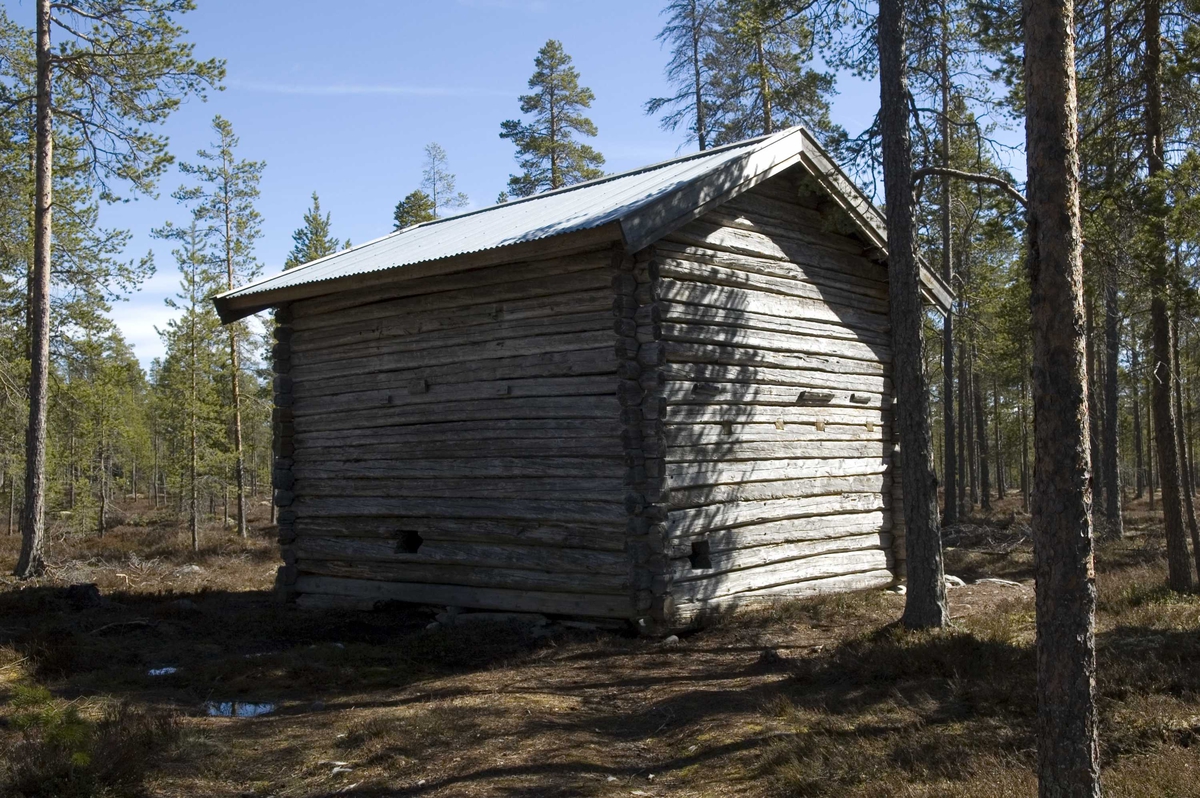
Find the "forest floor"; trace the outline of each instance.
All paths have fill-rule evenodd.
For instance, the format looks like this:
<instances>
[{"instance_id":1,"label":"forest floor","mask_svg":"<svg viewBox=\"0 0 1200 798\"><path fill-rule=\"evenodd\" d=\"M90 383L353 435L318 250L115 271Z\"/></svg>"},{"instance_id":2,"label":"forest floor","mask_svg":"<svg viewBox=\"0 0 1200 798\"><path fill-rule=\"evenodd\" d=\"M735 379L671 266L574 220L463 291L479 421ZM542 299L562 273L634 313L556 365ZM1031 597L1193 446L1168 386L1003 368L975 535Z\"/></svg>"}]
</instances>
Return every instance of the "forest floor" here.
<instances>
[{"instance_id":1,"label":"forest floor","mask_svg":"<svg viewBox=\"0 0 1200 798\"><path fill-rule=\"evenodd\" d=\"M1029 531L1008 502L990 516L947 531L947 571L968 583L950 591L953 629L912 635L895 628L904 598L881 590L781 604L766 610L734 614L673 644L600 631L562 629L541 637L511 626L425 631L432 611L413 607L362 613L300 611L276 604L269 593L277 560L270 530L260 523L249 541L212 529L195 555L177 528L144 515L104 536L58 536L51 542L49 576L27 582L0 577L0 791L13 796L359 796L991 796L1035 794L1033 609ZM1115 796L1200 796L1200 597L1172 595L1165 588L1164 543L1154 515L1139 505L1130 512L1126 539L1099 545L1097 631L1102 752L1106 793ZM212 717L228 703L271 710L258 717ZM14 538L0 538L0 573L10 572L18 547ZM68 585L98 584L98 596Z\"/></svg>"}]
</instances>

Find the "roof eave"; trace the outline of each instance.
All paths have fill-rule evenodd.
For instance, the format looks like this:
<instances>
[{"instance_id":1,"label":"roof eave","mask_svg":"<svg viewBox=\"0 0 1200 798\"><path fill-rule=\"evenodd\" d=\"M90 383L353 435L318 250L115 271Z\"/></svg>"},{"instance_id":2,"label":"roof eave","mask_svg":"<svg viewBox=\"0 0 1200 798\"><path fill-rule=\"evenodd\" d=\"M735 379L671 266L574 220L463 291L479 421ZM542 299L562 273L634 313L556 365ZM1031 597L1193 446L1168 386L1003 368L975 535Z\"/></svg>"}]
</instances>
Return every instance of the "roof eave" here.
<instances>
[{"instance_id":1,"label":"roof eave","mask_svg":"<svg viewBox=\"0 0 1200 798\"><path fill-rule=\"evenodd\" d=\"M597 248L623 239L619 222L610 223L536 240L516 243L485 250L367 272L250 293L241 293L237 290L216 296L212 300L222 323L229 324L264 310L292 302L358 288L367 288L397 281L446 274L521 260L560 256Z\"/></svg>"}]
</instances>

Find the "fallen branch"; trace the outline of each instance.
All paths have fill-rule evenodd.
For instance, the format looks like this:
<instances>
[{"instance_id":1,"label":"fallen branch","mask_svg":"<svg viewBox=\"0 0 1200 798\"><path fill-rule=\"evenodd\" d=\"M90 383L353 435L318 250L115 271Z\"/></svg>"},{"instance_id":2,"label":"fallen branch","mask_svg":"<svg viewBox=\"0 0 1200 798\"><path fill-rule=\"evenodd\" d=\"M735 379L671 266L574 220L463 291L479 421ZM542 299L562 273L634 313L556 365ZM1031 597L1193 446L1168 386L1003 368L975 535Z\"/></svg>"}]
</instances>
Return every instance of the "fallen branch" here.
<instances>
[{"instance_id":1,"label":"fallen branch","mask_svg":"<svg viewBox=\"0 0 1200 798\"><path fill-rule=\"evenodd\" d=\"M1002 178L986 174L969 172L943 167L925 167L914 171L913 176L914 185L927 176L945 176L971 182L986 184L1000 188L1003 192L1016 201L1023 207L1027 207L1027 200L1012 184Z\"/></svg>"}]
</instances>

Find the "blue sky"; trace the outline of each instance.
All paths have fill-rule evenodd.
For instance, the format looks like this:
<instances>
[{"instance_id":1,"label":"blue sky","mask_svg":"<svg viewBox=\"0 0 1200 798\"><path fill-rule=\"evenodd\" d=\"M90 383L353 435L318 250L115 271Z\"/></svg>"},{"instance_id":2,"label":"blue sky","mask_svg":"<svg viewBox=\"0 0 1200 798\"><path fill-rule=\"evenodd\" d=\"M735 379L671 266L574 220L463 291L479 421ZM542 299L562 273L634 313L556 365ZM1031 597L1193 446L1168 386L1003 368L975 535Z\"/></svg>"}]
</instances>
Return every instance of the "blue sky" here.
<instances>
[{"instance_id":1,"label":"blue sky","mask_svg":"<svg viewBox=\"0 0 1200 798\"><path fill-rule=\"evenodd\" d=\"M501 120L518 117L517 96L525 91L536 51L551 37L561 40L596 99L591 114L600 131L592 144L607 157L607 170L619 171L671 157L683 149L683 133L668 133L642 111L646 99L668 91L662 73L669 54L654 39L662 25L660 0L378 0L198 0L199 9L182 18L200 57L221 57L227 60L226 90L186 105L164 126L176 158L187 161L211 141L210 119L217 113L230 120L241 140L241 157L267 161L259 207L265 227L257 252L266 272L279 270L314 189L332 218L334 234L360 244L390 231L394 203L418 185L425 143L440 142L472 207L490 205L516 169L511 144L498 138ZM154 249L158 273L137 294L115 308L114 317L144 364L163 352L156 330L171 316L163 300L177 289L177 274L167 246L150 238L147 231L170 219L182 222L185 213L168 196L182 181L174 169L160 183L160 196L103 209L102 223L133 231L130 258ZM835 104L834 119L855 133L870 121L879 102L876 86L843 77ZM33 0L3 0L11 16L32 27Z\"/></svg>"}]
</instances>

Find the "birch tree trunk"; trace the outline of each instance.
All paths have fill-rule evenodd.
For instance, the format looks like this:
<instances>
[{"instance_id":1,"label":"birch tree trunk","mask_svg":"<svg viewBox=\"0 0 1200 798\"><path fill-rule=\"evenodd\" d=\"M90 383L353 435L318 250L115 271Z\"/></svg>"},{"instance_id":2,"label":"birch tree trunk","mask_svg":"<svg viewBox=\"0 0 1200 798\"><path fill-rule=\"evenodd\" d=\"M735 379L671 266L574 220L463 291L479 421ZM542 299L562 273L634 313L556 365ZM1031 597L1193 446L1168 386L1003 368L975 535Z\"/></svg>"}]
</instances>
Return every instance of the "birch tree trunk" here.
<instances>
[{"instance_id":1,"label":"birch tree trunk","mask_svg":"<svg viewBox=\"0 0 1200 798\"><path fill-rule=\"evenodd\" d=\"M912 159L909 124L905 0L881 0L879 5L878 36L881 99L880 122L888 229L889 267L889 294L894 358L893 379L898 399L894 409L901 450L903 509L906 526L907 579L906 606L901 621L908 628L942 627L948 619L929 413L929 396L923 366L922 306L913 216Z\"/></svg>"},{"instance_id":2,"label":"birch tree trunk","mask_svg":"<svg viewBox=\"0 0 1200 798\"><path fill-rule=\"evenodd\" d=\"M1031 290L1035 454L1032 525L1035 546L1038 716L1037 727L1039 794L1045 798L1080 798L1099 796L1099 758L1096 721L1094 613L1096 601L1092 546L1087 380L1084 346L1082 243L1080 224L1073 6L1071 0L1024 0L1029 274Z\"/></svg>"}]
</instances>

